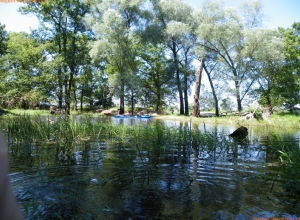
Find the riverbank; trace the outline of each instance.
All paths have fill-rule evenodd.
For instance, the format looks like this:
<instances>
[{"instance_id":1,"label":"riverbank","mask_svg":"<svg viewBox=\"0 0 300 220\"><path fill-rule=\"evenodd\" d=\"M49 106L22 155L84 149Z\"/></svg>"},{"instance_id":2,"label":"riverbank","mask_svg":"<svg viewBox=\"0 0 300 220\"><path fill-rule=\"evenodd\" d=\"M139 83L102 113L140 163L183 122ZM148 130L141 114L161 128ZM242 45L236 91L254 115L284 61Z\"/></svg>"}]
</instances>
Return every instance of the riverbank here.
<instances>
[{"instance_id":1,"label":"riverbank","mask_svg":"<svg viewBox=\"0 0 300 220\"><path fill-rule=\"evenodd\" d=\"M200 117L196 117L188 116L173 114L166 114L162 115L156 114L152 117L156 119L180 121L185 122L191 121L200 123L221 124L228 124L244 126L264 126L285 127L300 128L300 113L293 113L285 111L280 111L276 112L268 118L268 121L263 120L254 118L250 120L245 119L245 117L237 115L224 115L216 118L214 112L201 112ZM39 110L9 109L11 110L5 109L0 109L0 116L21 115L49 115L49 110ZM107 117L98 112L90 111L81 112L77 111L71 111L71 115L83 115L92 116Z\"/></svg>"}]
</instances>

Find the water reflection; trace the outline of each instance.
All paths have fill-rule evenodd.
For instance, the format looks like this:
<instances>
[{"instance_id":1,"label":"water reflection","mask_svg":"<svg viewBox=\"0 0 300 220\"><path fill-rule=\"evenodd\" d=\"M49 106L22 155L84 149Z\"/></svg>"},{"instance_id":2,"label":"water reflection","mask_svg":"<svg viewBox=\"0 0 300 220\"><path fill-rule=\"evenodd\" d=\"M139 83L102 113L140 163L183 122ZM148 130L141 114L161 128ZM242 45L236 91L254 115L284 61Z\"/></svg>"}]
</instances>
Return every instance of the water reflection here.
<instances>
[{"instance_id":1,"label":"water reflection","mask_svg":"<svg viewBox=\"0 0 300 220\"><path fill-rule=\"evenodd\" d=\"M151 118L141 118L129 117L119 118L111 117L111 121L113 124L128 125L146 125L148 124L152 121Z\"/></svg>"},{"instance_id":2,"label":"water reflection","mask_svg":"<svg viewBox=\"0 0 300 220\"><path fill-rule=\"evenodd\" d=\"M292 206L285 199L278 196L282 193L282 184L278 179L274 184L274 177L279 174L276 166L268 166L269 161L274 163L273 152L269 151L268 146L278 143L292 143L299 148L298 140L286 135L279 140L268 134L272 132L258 130L250 128L247 142L239 143L227 136L237 128L230 126L173 122L165 122L177 129L189 129L207 131L205 139L197 139L198 137L187 136L189 142L181 140L174 144L166 147L163 151L147 146L147 142L138 148L131 142L126 145L105 139L97 139L73 142L71 152L54 144L42 145L38 143L32 143L27 146L16 145L12 142L9 143L11 159L11 179L17 197L21 204L24 215L31 219L252 219L252 217L285 217L300 216L299 205ZM102 118L113 122L127 125L146 124L156 122L151 120L122 120L110 118Z\"/></svg>"}]
</instances>

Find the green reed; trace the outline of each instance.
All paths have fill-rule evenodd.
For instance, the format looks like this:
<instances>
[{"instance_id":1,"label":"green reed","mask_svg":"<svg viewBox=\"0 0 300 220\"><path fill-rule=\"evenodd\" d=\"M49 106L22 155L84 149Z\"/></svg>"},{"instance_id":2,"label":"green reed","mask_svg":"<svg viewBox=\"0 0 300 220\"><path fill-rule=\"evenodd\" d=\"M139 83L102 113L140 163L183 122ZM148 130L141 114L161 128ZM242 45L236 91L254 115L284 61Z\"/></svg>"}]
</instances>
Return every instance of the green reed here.
<instances>
[{"instance_id":1,"label":"green reed","mask_svg":"<svg viewBox=\"0 0 300 220\"><path fill-rule=\"evenodd\" d=\"M142 125L137 125L133 126L127 125L120 125L98 121L91 117L83 117L79 119L72 117L63 115L55 118L38 116L19 115L17 116L5 117L1 122L1 127L6 135L9 143L19 146L30 146L33 142L51 143L58 147L61 151L71 153L76 145L77 141L100 140L110 141L111 143L136 149L140 152L143 150L151 151L154 157L159 157L160 153L171 148L186 152L191 148L199 152L204 151L210 152L216 149L223 151L231 150L236 151L236 144L230 140L225 136L219 136L215 132L200 131L197 127L193 128L187 125L176 127L168 127L159 122L150 124L146 126ZM280 155L286 162L288 158L293 158L290 160L299 161L293 157L288 153L295 151L291 144L275 135L269 134L267 152L269 158L273 159L278 159Z\"/></svg>"},{"instance_id":2,"label":"green reed","mask_svg":"<svg viewBox=\"0 0 300 220\"><path fill-rule=\"evenodd\" d=\"M131 126L127 125L118 125L110 123L104 123L88 117L78 119L67 116L60 116L54 119L48 117L21 115L8 117L1 121L1 126L10 142L19 143L47 142L56 143L60 145L70 145L77 140L102 139L111 140L116 143L122 143L127 144L135 143L147 149L151 149L155 151L162 151L170 146L185 147L198 146L202 145L212 148L219 143L214 134L210 134L209 132L200 132L199 129L193 129L188 126L181 126L177 128L173 127L168 127L159 122L150 124L146 126L140 125Z\"/></svg>"},{"instance_id":3,"label":"green reed","mask_svg":"<svg viewBox=\"0 0 300 220\"><path fill-rule=\"evenodd\" d=\"M283 188L290 196L294 198L298 201L300 200L300 154L299 143L297 142L282 142L281 149L278 150L279 155L279 159L281 163L281 172L282 170L281 176L285 183Z\"/></svg>"},{"instance_id":4,"label":"green reed","mask_svg":"<svg viewBox=\"0 0 300 220\"><path fill-rule=\"evenodd\" d=\"M20 147L30 146L33 142L39 142L43 145L51 142L51 146L59 148L57 152L63 151L69 155L73 152L75 144L82 142L86 143L90 140L103 140L112 144L114 158L111 162L128 169L128 175L138 175L139 169L134 165L136 156L127 149L136 150L141 162L144 173L145 179L149 178L149 170L159 163L159 160L164 151L171 149L176 150L184 157L188 158L193 149L195 159L203 152L209 153L219 151L230 151L237 155L237 144L225 136L220 136L215 132L201 131L196 127L192 127L187 125L176 127L170 127L166 126L162 123L152 123L146 126L142 125L120 125L98 121L91 117L82 117L79 119L67 116L59 116L54 118L38 116L18 115L19 116L6 117L2 119L0 125L4 132L10 144L16 143ZM296 145L287 141L283 138L270 134L268 141L268 152L274 159L279 158L282 162L283 177L285 181L285 190L294 195L299 195L300 189L300 152ZM38 200L33 193L30 200L22 203L26 215L32 215L37 211ZM47 180L43 172L39 172L40 180L41 183L47 183ZM68 200L73 202L75 195L71 190ZM63 219L58 212L56 217ZM103 180L105 184L109 180ZM143 151L147 151L146 156ZM148 164L146 158L150 160Z\"/></svg>"}]
</instances>

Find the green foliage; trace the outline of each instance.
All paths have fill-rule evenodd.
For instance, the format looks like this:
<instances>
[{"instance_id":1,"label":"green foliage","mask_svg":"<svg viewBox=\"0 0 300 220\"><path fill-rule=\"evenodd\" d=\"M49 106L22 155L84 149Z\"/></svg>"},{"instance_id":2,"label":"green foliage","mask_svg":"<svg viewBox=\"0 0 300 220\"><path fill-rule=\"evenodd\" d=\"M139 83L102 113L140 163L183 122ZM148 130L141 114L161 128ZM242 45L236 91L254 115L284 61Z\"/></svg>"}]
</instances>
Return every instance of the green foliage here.
<instances>
[{"instance_id":1,"label":"green foliage","mask_svg":"<svg viewBox=\"0 0 300 220\"><path fill-rule=\"evenodd\" d=\"M0 94L3 98L2 106L31 108L29 102L52 101L58 104L60 108L65 107L68 114L72 101L76 109L78 101L82 110L84 105L107 107L111 105L113 98L120 98L120 112L124 111L125 103L133 109L138 104L144 106L155 106L157 111L164 105L179 101L179 113L188 115L191 84L195 81L193 61L205 57L205 65L210 71L209 75L212 93L216 102L227 99L228 95L236 97L238 110L242 110L242 104L258 100L261 105L276 106L285 106L290 109L300 101L299 90L299 24L295 23L291 28L277 30L261 29L263 17L262 7L259 1L243 4L240 11L226 8L223 3L212 1L205 1L198 12L181 0L157 0L153 1L137 0L125 1L121 0L85 1L76 0L66 1L51 0L41 3L37 2L26 4L20 9L20 13L36 15L40 22L40 27L30 34L22 33L6 33L5 26L0 24ZM200 99L211 99L203 90L202 85ZM211 108L212 103L204 102Z\"/></svg>"},{"instance_id":2,"label":"green foliage","mask_svg":"<svg viewBox=\"0 0 300 220\"><path fill-rule=\"evenodd\" d=\"M193 21L198 20L194 16L192 8L185 2L181 0L171 1L154 1L154 24L158 26L157 32L159 35L162 31L164 36L158 43L165 42L167 50L166 51L169 55L172 66L173 78L172 82L174 90L173 93L178 92L179 97L180 113L181 114L189 115L189 110L188 95L191 81L194 81L194 75L190 64L193 58L194 52L194 47L197 43L197 38L195 30L198 23Z\"/></svg>"},{"instance_id":3,"label":"green foliage","mask_svg":"<svg viewBox=\"0 0 300 220\"><path fill-rule=\"evenodd\" d=\"M292 28L289 28L285 30L281 30L284 32L285 40L285 54L287 58L288 63L287 66L291 68L296 74L299 70L300 60L299 54L300 54L299 44L300 46L300 22L295 22L292 26Z\"/></svg>"},{"instance_id":4,"label":"green foliage","mask_svg":"<svg viewBox=\"0 0 300 220\"><path fill-rule=\"evenodd\" d=\"M140 53L141 61L140 73L142 86L147 90L146 93L149 97L144 97L145 101L148 99L151 103L156 103L155 108L156 112L161 109L163 102L171 93L172 84L171 81L173 77L171 63L171 61L167 59L165 52L165 45L158 45L148 44L143 46ZM151 101L151 94L155 95Z\"/></svg>"},{"instance_id":5,"label":"green foliage","mask_svg":"<svg viewBox=\"0 0 300 220\"><path fill-rule=\"evenodd\" d=\"M280 156L280 161L282 165L283 174L282 176L285 182L284 187L285 191L289 193L290 195L298 200L300 200L300 151L298 147L299 146L296 146L292 148L290 146L288 147L283 147L282 150L279 150Z\"/></svg>"},{"instance_id":6,"label":"green foliage","mask_svg":"<svg viewBox=\"0 0 300 220\"><path fill-rule=\"evenodd\" d=\"M65 115L61 116L54 120L49 117L42 117L38 115L34 116L30 116L25 114L14 116L4 117L1 126L5 132L9 140L13 140L17 143L29 143L40 142L49 143L47 142L55 143L62 148L66 148L71 150L76 141L84 140L88 140L91 138L103 138L114 142L127 143L135 143L139 145L147 144L148 147L155 148L156 151L162 151L167 147L174 144L179 146L179 147L184 145L189 146L192 135L198 144L200 144L197 138L203 138L199 141L207 146L212 147L215 142L211 142L207 137L208 133L203 134L197 130L191 130L190 128L183 126L178 129L172 127L168 127L159 122L151 124L148 126L124 126L108 123L100 123L92 117L81 117L80 121L74 119L70 116Z\"/></svg>"},{"instance_id":7,"label":"green foliage","mask_svg":"<svg viewBox=\"0 0 300 220\"><path fill-rule=\"evenodd\" d=\"M281 30L284 35L284 46L285 44L284 52L286 59L286 61L282 70L281 74L278 74L277 79L279 85L278 87L279 93L283 100L283 104L287 106L290 110L295 105L299 103L300 99L299 88L300 90L299 84L300 62L300 23L294 23L292 27L285 30Z\"/></svg>"},{"instance_id":8,"label":"green foliage","mask_svg":"<svg viewBox=\"0 0 300 220\"><path fill-rule=\"evenodd\" d=\"M300 100L299 89L299 58L296 57L300 54L298 48L300 44L299 33L297 23L295 23L292 28L288 28L287 30L280 29L280 34L276 32L271 32L268 34L264 34L264 39L269 39L267 43L263 44L257 58L257 60L265 67L261 69L262 75L259 80L261 86L259 90L260 92L260 104L268 106L284 106L288 109L292 109L294 105L298 104ZM276 48L273 47L277 44Z\"/></svg>"},{"instance_id":9,"label":"green foliage","mask_svg":"<svg viewBox=\"0 0 300 220\"><path fill-rule=\"evenodd\" d=\"M0 22L0 59L6 52L7 46L7 42L8 38L7 33L5 30L5 25L2 25Z\"/></svg>"},{"instance_id":10,"label":"green foliage","mask_svg":"<svg viewBox=\"0 0 300 220\"><path fill-rule=\"evenodd\" d=\"M0 83L0 94L5 97L5 101L4 106L14 107L18 106L23 107L20 103L27 99L26 107L32 107L41 101L47 98L49 93L47 89L47 83L43 80L48 77L45 68L46 57L44 52L47 47L47 43L41 44L29 34L21 32L22 33L12 33L9 35L9 39L7 43L7 48L5 56L3 57L4 67L6 74L4 74ZM32 101L32 105L28 103Z\"/></svg>"},{"instance_id":11,"label":"green foliage","mask_svg":"<svg viewBox=\"0 0 300 220\"><path fill-rule=\"evenodd\" d=\"M36 15L42 24L43 31L40 31L40 39L45 38L52 42L51 59L57 60L56 57L60 58L57 68L54 70L55 76L53 79L58 89L57 95L58 99L59 107L62 107L62 103L64 98L67 115L70 114L71 95L72 91L76 90L76 77L85 66L89 64L90 60L88 54L89 51L87 45L90 39L88 30L84 20L85 15L89 12L89 4L80 0L64 1L50 0L42 4L38 3L28 4L20 9L23 14L29 14L31 13Z\"/></svg>"},{"instance_id":12,"label":"green foliage","mask_svg":"<svg viewBox=\"0 0 300 220\"><path fill-rule=\"evenodd\" d=\"M136 59L137 54L136 50L139 45L138 37L134 33L140 28L139 25L143 20L143 12L142 5L145 1L144 0L116 1L105 0L104 2L92 4L92 10L100 11L100 16L99 13L90 14L93 20L89 20L95 31L97 38L97 40L92 44L91 55L95 63L106 62L106 67L107 74L114 75L111 85L116 94L120 99L120 114L124 113L125 97L125 92L126 86L131 93L136 89L130 83L131 79L136 77L138 63Z\"/></svg>"},{"instance_id":13,"label":"green foliage","mask_svg":"<svg viewBox=\"0 0 300 220\"><path fill-rule=\"evenodd\" d=\"M272 41L268 41L264 36L265 32L260 26L262 19L262 7L258 1L244 4L240 14L236 10L224 8L224 5L211 1L207 1L203 6L199 15L202 21L197 28L197 34L199 39L199 43L205 51L199 49L199 56L207 56L208 60L212 60L219 69L213 72L219 76L214 78L218 80L221 74L223 83L234 84L234 91L229 91L232 86L228 86L226 90L236 97L238 110L242 111L242 103L247 96L252 90L255 83L261 76L260 64L257 63L261 48L271 45ZM266 50L273 54L274 51ZM214 82L215 86L218 83Z\"/></svg>"}]
</instances>

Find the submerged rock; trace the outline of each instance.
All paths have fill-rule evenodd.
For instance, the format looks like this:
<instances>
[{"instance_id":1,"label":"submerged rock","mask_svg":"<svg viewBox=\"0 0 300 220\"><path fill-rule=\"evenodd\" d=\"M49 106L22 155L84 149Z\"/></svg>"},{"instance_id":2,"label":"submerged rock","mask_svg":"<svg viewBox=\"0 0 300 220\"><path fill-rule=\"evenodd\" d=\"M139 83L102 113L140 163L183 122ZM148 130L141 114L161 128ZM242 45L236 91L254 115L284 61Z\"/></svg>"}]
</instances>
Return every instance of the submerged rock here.
<instances>
[{"instance_id":1,"label":"submerged rock","mask_svg":"<svg viewBox=\"0 0 300 220\"><path fill-rule=\"evenodd\" d=\"M240 127L234 131L234 132L229 135L231 137L241 139L245 138L248 134L248 129L245 127L242 126Z\"/></svg>"}]
</instances>

